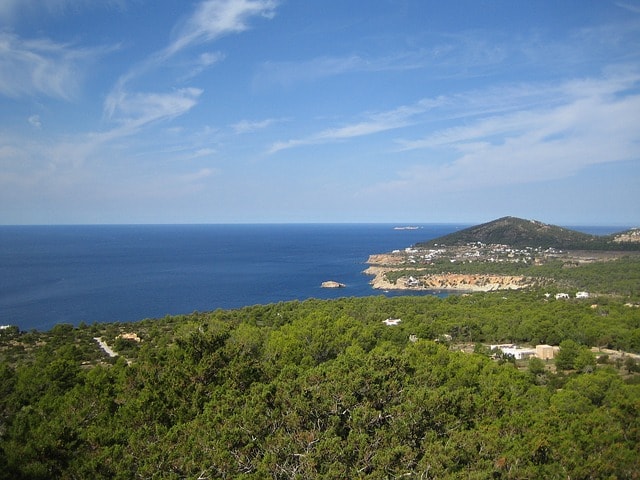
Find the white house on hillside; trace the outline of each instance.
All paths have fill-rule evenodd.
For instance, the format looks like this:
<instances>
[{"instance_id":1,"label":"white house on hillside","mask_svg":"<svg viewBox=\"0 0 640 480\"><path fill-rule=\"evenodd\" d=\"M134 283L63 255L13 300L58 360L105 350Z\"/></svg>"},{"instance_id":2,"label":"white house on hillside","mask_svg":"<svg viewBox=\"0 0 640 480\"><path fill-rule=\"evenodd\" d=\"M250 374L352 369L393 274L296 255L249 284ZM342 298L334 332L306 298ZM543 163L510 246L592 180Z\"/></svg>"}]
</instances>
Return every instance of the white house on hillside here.
<instances>
[{"instance_id":1,"label":"white house on hillside","mask_svg":"<svg viewBox=\"0 0 640 480\"><path fill-rule=\"evenodd\" d=\"M393 326L398 325L401 321L401 319L399 318L389 318L385 320L382 322L389 326Z\"/></svg>"},{"instance_id":2,"label":"white house on hillside","mask_svg":"<svg viewBox=\"0 0 640 480\"><path fill-rule=\"evenodd\" d=\"M501 350L505 354L512 355L516 360L525 359L536 355L536 350L529 348L522 348L516 345L510 344L502 344L498 345L490 345L491 350L497 349Z\"/></svg>"}]
</instances>

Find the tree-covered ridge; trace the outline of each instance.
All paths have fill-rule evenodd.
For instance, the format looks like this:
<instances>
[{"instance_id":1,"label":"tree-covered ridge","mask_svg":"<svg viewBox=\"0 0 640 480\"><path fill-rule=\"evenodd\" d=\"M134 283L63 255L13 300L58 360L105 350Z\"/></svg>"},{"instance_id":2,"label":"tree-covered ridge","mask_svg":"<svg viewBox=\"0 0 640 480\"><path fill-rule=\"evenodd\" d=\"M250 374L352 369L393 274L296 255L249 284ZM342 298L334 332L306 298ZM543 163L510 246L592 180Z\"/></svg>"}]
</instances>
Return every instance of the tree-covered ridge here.
<instances>
[{"instance_id":1,"label":"tree-covered ridge","mask_svg":"<svg viewBox=\"0 0 640 480\"><path fill-rule=\"evenodd\" d=\"M443 245L452 246L459 246L477 242L488 244L501 244L519 248L528 247L552 248L574 250L640 250L640 245L633 234L634 230L613 235L602 236L592 235L561 227L547 224L537 221L507 216L482 224L474 226L425 242L420 242L416 246L420 248L425 248Z\"/></svg>"},{"instance_id":2,"label":"tree-covered ridge","mask_svg":"<svg viewBox=\"0 0 640 480\"><path fill-rule=\"evenodd\" d=\"M330 301L310 300L152 320L129 324L59 325L49 332L3 332L0 337L0 478L594 478L633 478L640 469L640 385L627 372L638 368L633 361L621 369L604 359L597 369L587 345L640 352L640 309L609 298L596 299L597 309L585 302L548 300L533 291L447 297L353 298ZM553 372L551 364L531 364L519 369L509 361L495 361L481 354L459 352L432 340L445 338L455 344L518 342L561 344L565 371ZM117 359L107 358L92 338L101 337L121 354ZM383 324L386 318L402 319L395 327ZM121 334L136 332L140 343Z\"/></svg>"}]
</instances>

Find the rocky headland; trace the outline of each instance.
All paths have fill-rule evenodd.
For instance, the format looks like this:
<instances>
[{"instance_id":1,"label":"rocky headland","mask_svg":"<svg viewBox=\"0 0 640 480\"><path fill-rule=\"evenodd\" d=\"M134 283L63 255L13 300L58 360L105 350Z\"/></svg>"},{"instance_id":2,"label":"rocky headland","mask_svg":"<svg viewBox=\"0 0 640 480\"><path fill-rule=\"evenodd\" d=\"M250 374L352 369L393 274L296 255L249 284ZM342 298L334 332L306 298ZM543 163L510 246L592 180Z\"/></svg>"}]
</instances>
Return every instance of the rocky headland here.
<instances>
[{"instance_id":1,"label":"rocky headland","mask_svg":"<svg viewBox=\"0 0 640 480\"><path fill-rule=\"evenodd\" d=\"M372 288L388 290L422 290L485 291L522 289L537 283L542 279L523 276L516 273L551 262L562 262L563 269L596 262L613 260L637 253L640 246L640 229L633 229L607 236L596 236L531 220L525 220L513 217L505 217L472 227L400 250L370 256L367 262L369 267L363 272L373 276Z\"/></svg>"},{"instance_id":2,"label":"rocky headland","mask_svg":"<svg viewBox=\"0 0 640 480\"><path fill-rule=\"evenodd\" d=\"M374 277L370 282L373 288L384 290L424 290L428 291L437 290L469 292L522 289L531 285L532 280L522 276L481 274L442 273L438 274L428 273L421 275L415 272L411 275L402 275L392 280L388 277L389 273L399 271L398 267L373 263L379 259L380 255L372 255L369 259L370 266L363 272ZM371 257L379 257L373 259Z\"/></svg>"}]
</instances>

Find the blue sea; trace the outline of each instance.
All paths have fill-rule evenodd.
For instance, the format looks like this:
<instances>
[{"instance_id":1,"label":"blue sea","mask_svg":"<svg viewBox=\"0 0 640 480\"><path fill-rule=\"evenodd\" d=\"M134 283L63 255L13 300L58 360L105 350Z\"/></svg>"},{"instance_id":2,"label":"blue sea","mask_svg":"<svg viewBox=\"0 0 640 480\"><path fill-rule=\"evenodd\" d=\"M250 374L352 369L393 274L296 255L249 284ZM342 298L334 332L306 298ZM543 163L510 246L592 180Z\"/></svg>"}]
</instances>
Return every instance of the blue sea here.
<instances>
[{"instance_id":1,"label":"blue sea","mask_svg":"<svg viewBox=\"0 0 640 480\"><path fill-rule=\"evenodd\" d=\"M371 278L363 273L369 255L399 249L464 228L469 225L427 224L413 230L399 230L388 224L301 224L261 225L154 225L96 226L0 226L0 325L16 325L22 330L47 330L58 323L124 322L180 314L312 298L381 295L369 285ZM324 289L319 285L328 279L346 284L344 289Z\"/></svg>"},{"instance_id":2,"label":"blue sea","mask_svg":"<svg viewBox=\"0 0 640 480\"><path fill-rule=\"evenodd\" d=\"M21 330L47 330L57 323L132 321L163 316L312 298L331 298L382 294L369 285L371 278L363 273L369 255L406 247L456 230L460 225L421 225L417 230L396 230L393 225L375 224L296 224L268 225L249 225L0 226L0 325L18 325ZM346 284L344 289L324 289L319 285L329 279Z\"/></svg>"}]
</instances>

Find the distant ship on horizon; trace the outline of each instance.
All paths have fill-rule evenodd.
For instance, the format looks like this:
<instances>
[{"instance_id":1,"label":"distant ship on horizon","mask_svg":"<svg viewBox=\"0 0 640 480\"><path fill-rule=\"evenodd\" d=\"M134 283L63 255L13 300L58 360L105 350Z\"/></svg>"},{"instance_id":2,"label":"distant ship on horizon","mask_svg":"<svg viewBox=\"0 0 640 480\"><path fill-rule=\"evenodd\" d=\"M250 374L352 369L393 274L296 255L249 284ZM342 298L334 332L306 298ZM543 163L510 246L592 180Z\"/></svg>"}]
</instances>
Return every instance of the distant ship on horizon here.
<instances>
[{"instance_id":1,"label":"distant ship on horizon","mask_svg":"<svg viewBox=\"0 0 640 480\"><path fill-rule=\"evenodd\" d=\"M394 227L394 230L416 230L420 228L422 228L418 226L398 226Z\"/></svg>"}]
</instances>

